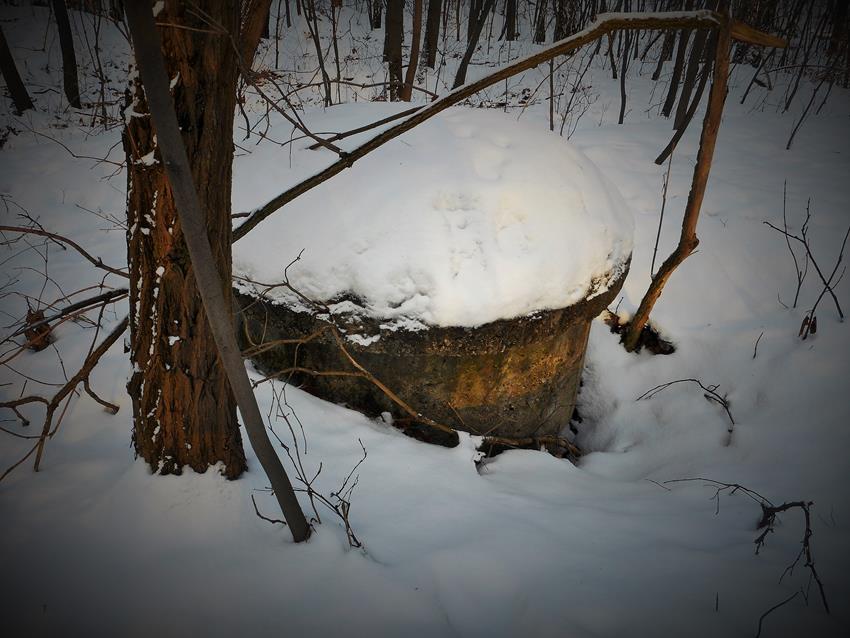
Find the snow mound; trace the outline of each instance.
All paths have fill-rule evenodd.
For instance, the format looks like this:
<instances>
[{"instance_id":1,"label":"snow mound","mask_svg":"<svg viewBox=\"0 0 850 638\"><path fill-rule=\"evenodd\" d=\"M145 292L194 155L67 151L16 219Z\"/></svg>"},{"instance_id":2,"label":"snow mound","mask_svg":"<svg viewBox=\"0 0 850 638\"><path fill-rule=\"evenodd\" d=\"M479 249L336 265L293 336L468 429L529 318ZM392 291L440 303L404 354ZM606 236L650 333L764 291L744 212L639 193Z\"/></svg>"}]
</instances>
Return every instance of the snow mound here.
<instances>
[{"instance_id":1,"label":"snow mound","mask_svg":"<svg viewBox=\"0 0 850 638\"><path fill-rule=\"evenodd\" d=\"M632 251L633 218L621 195L588 158L562 138L541 128L492 110L451 108L385 145L333 179L287 205L234 246L234 271L237 276L270 285L284 280L284 269L303 251L301 258L287 269L290 285L313 300L343 303L336 306L396 325L472 326L567 306L606 290L607 283L623 273ZM342 105L311 121L312 130L345 130L326 125L354 127L386 116L389 106ZM281 286L267 293L273 300L294 305L293 294ZM242 283L251 293L263 292L263 285ZM363 137L349 142L347 149L363 142ZM300 150L297 154L329 152Z\"/></svg>"}]
</instances>

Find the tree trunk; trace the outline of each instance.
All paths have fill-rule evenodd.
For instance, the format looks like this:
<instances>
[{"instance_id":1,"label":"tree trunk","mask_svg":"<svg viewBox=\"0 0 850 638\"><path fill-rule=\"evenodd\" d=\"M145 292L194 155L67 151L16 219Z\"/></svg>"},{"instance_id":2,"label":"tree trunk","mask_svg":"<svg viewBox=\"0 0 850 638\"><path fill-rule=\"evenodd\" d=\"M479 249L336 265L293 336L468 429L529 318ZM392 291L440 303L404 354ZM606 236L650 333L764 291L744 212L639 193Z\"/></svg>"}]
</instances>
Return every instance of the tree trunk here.
<instances>
[{"instance_id":1,"label":"tree trunk","mask_svg":"<svg viewBox=\"0 0 850 638\"><path fill-rule=\"evenodd\" d=\"M421 37L422 15L422 0L414 0L414 10L412 30L411 50L403 86L400 93L400 100L410 102L412 95L412 91L417 67L419 59Z\"/></svg>"},{"instance_id":2,"label":"tree trunk","mask_svg":"<svg viewBox=\"0 0 850 638\"><path fill-rule=\"evenodd\" d=\"M373 0L370 16L370 23L372 29L381 29L382 11L382 0Z\"/></svg>"},{"instance_id":3,"label":"tree trunk","mask_svg":"<svg viewBox=\"0 0 850 638\"><path fill-rule=\"evenodd\" d=\"M535 16L535 28L533 41L537 44L545 43L546 39L546 32L547 0L539 0Z\"/></svg>"},{"instance_id":4,"label":"tree trunk","mask_svg":"<svg viewBox=\"0 0 850 638\"><path fill-rule=\"evenodd\" d=\"M504 26L505 38L508 41L512 41L516 40L517 34L517 0L506 0L505 9L505 28Z\"/></svg>"},{"instance_id":5,"label":"tree trunk","mask_svg":"<svg viewBox=\"0 0 850 638\"><path fill-rule=\"evenodd\" d=\"M81 109L77 72L77 66L69 17L64 0L53 0L52 4L57 23L61 50L63 61L63 84L65 94L71 106Z\"/></svg>"},{"instance_id":6,"label":"tree trunk","mask_svg":"<svg viewBox=\"0 0 850 638\"><path fill-rule=\"evenodd\" d=\"M465 83L465 78L469 63L470 63L488 15L496 0L485 0L484 6L480 8L480 12L475 21L473 32L465 53L458 68L457 74L453 84L452 89L457 88Z\"/></svg>"},{"instance_id":7,"label":"tree trunk","mask_svg":"<svg viewBox=\"0 0 850 638\"><path fill-rule=\"evenodd\" d=\"M427 67L434 69L435 67L438 44L442 6L442 0L428 0L428 7L424 46L424 60Z\"/></svg>"},{"instance_id":8,"label":"tree trunk","mask_svg":"<svg viewBox=\"0 0 850 638\"><path fill-rule=\"evenodd\" d=\"M386 17L385 58L388 62L389 76L390 100L395 101L399 99L403 81L402 72L403 9L404 0L387 0Z\"/></svg>"},{"instance_id":9,"label":"tree trunk","mask_svg":"<svg viewBox=\"0 0 850 638\"><path fill-rule=\"evenodd\" d=\"M237 478L246 467L234 402L197 289L167 176L161 163L143 89L137 78L127 92L127 122L123 138L128 167L127 234L130 281L130 356L134 367L128 386L133 408L133 443L137 454L146 459L152 470L165 474L180 474L186 464L198 473L221 461L225 477ZM188 6L167 2L157 20L187 27L159 29L169 78L174 78L172 94L202 209L206 214L206 226L223 287L230 300L231 246L230 208L233 146L233 116L236 104L237 62L230 39L214 33ZM204 11L237 38L239 30L239 5L229 0L206 1Z\"/></svg>"},{"instance_id":10,"label":"tree trunk","mask_svg":"<svg viewBox=\"0 0 850 638\"><path fill-rule=\"evenodd\" d=\"M675 103L681 77L685 62L685 58L688 42L690 35L690 30L684 29L679 31L679 41L673 70L667 95L662 110L663 117L669 117Z\"/></svg>"},{"instance_id":11,"label":"tree trunk","mask_svg":"<svg viewBox=\"0 0 850 638\"><path fill-rule=\"evenodd\" d=\"M571 9L576 10L568 0L556 0L555 7L555 22L553 40L557 41L566 37L575 29L572 28Z\"/></svg>"},{"instance_id":12,"label":"tree trunk","mask_svg":"<svg viewBox=\"0 0 850 638\"><path fill-rule=\"evenodd\" d=\"M677 130L685 124L687 110L690 103L691 94L696 84L697 76L704 54L709 33L705 30L700 30L695 34L691 50L691 54L685 74L674 120L674 129Z\"/></svg>"},{"instance_id":13,"label":"tree trunk","mask_svg":"<svg viewBox=\"0 0 850 638\"><path fill-rule=\"evenodd\" d=\"M477 24L477 19L481 11L481 6L482 0L469 0L469 10L467 24L467 41L468 45L473 38L476 22Z\"/></svg>"},{"instance_id":14,"label":"tree trunk","mask_svg":"<svg viewBox=\"0 0 850 638\"><path fill-rule=\"evenodd\" d=\"M1 27L0 28L0 70L12 97L17 114L21 114L24 111L34 107L23 82L19 74Z\"/></svg>"}]
</instances>

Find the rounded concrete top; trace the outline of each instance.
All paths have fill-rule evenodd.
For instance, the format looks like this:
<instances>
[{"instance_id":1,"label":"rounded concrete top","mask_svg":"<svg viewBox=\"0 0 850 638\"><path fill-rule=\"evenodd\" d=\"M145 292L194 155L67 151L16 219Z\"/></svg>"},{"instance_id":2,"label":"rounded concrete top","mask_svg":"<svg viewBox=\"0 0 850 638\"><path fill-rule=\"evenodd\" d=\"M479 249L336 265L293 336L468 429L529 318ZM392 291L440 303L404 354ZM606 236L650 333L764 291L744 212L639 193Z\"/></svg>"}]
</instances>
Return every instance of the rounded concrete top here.
<instances>
[{"instance_id":1,"label":"rounded concrete top","mask_svg":"<svg viewBox=\"0 0 850 638\"><path fill-rule=\"evenodd\" d=\"M581 152L537 122L524 121L494 110L451 108L385 145L327 182L286 205L234 246L234 271L243 290L256 294L283 280L286 266L289 283L307 298L328 303L334 313L353 312L388 322L385 327L474 326L567 306L603 292L627 267L632 247L633 223L631 213L617 190ZM410 105L384 104L350 104L331 108L309 120L313 131L344 131L385 117ZM326 166L335 159L328 151L295 150L293 175L283 174L290 184L310 174L297 159L308 153L307 165ZM299 306L298 298L283 286L267 292L268 296L289 305ZM344 149L352 149L378 130L345 140Z\"/></svg>"}]
</instances>

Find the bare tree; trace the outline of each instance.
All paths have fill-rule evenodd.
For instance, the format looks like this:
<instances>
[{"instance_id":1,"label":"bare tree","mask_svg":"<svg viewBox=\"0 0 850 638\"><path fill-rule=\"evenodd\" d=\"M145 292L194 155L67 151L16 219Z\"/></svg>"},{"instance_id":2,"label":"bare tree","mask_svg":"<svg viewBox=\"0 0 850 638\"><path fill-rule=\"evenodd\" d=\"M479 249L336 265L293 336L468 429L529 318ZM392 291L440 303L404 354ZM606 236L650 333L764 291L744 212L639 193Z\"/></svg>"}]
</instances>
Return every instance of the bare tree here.
<instances>
[{"instance_id":1,"label":"bare tree","mask_svg":"<svg viewBox=\"0 0 850 638\"><path fill-rule=\"evenodd\" d=\"M163 164L145 94L137 76L127 93L123 140L127 161L127 237L130 284L130 357L134 367L128 386L133 408L133 443L137 454L143 457L154 471L178 475L186 464L198 473L221 461L226 477L237 478L246 467L233 395L218 356L211 330L201 303L174 198ZM174 104L205 220L206 230L223 290L229 290L231 267L231 225L230 212L233 146L233 122L240 57L250 61L259 40L269 0L248 0L241 6L229 0L208 1L203 9L177 2L167 2L156 17Z\"/></svg>"},{"instance_id":2,"label":"bare tree","mask_svg":"<svg viewBox=\"0 0 850 638\"><path fill-rule=\"evenodd\" d=\"M269 479L295 541L305 540L309 535L309 528L291 484L271 443L242 360L233 329L229 275L223 283L209 239L205 234L205 217L194 181L187 152L169 90L169 79L150 7L135 3L127 7L127 15L151 121L156 128L159 138L158 144L168 186L177 210L174 220L183 226L186 252L185 263L191 270L202 304L202 314L197 318L208 324L227 381L235 396L254 450ZM207 21L217 29L226 29L217 18L227 18L227 13L220 16L207 15ZM226 42L232 32L218 32ZM264 19L269 6L260 7ZM234 27L239 24L237 13ZM236 54L235 46L230 55Z\"/></svg>"}]
</instances>

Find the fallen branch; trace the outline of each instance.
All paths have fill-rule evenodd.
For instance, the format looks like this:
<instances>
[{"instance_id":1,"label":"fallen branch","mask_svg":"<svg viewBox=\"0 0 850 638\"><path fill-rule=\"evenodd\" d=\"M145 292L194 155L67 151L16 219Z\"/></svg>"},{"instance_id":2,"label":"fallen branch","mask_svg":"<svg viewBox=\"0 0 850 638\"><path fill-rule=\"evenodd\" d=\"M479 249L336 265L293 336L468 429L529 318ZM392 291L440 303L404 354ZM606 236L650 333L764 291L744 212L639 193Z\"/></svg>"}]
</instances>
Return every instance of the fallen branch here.
<instances>
[{"instance_id":1,"label":"fallen branch","mask_svg":"<svg viewBox=\"0 0 850 638\"><path fill-rule=\"evenodd\" d=\"M780 577L780 582L787 574L791 574L801 558L805 557L805 567L809 569L810 575L810 584L813 580L817 585L822 603L827 614L831 613L823 584L817 572L812 552L810 539L813 533L811 526L811 501L799 501L787 502L777 506L757 492L736 483L729 483L701 477L669 480L663 484L700 481L715 487L715 493L712 499L716 501L716 509L714 513L719 514L719 498L721 493L727 492L731 495L739 491L760 505L762 515L755 529L763 530L755 539L755 552L757 556L765 544L767 536L774 531L778 514L795 508L801 509L804 514L804 531L799 552ZM763 620L769 613L791 600L792 597L764 613L759 622L759 632Z\"/></svg>"},{"instance_id":2,"label":"fallen branch","mask_svg":"<svg viewBox=\"0 0 850 638\"><path fill-rule=\"evenodd\" d=\"M73 392L81 382L87 382L90 374L100 359L125 331L130 320L126 316L99 345L91 350L77 373L67 381L51 399L36 395L25 396L11 401L0 403L0 408L12 409L20 418L19 406L35 403L43 403L46 407L46 411L42 430L35 445L29 450L25 456L3 473L0 477L0 482L13 470L36 451L36 457L33 469L38 472L46 441L54 435L58 428ZM63 401L67 402L54 427L53 419L56 412L61 406ZM117 412L117 406L111 405Z\"/></svg>"}]
</instances>

